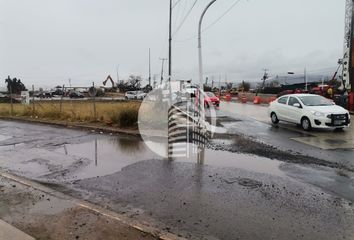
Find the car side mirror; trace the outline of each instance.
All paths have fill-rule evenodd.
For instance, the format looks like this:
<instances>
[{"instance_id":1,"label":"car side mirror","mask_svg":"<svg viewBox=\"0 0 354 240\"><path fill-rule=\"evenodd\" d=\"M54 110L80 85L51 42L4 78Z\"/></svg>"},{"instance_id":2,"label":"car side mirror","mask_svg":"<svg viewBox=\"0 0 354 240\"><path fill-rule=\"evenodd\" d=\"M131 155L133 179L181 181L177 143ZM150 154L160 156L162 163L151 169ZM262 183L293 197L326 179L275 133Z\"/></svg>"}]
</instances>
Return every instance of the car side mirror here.
<instances>
[{"instance_id":1,"label":"car side mirror","mask_svg":"<svg viewBox=\"0 0 354 240\"><path fill-rule=\"evenodd\" d=\"M300 104L298 103L294 103L293 106L298 108L302 108Z\"/></svg>"}]
</instances>

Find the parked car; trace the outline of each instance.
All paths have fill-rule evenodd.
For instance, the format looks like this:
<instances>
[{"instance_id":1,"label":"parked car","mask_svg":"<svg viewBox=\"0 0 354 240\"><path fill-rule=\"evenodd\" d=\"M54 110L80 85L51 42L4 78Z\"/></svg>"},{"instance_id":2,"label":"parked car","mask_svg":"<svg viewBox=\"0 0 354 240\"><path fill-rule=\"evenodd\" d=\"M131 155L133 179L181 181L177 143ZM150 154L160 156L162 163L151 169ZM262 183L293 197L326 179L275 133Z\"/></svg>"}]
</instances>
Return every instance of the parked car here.
<instances>
[{"instance_id":1,"label":"parked car","mask_svg":"<svg viewBox=\"0 0 354 240\"><path fill-rule=\"evenodd\" d=\"M217 98L213 92L206 92L206 95L204 97L204 105L207 107L214 106L219 107L220 103L220 99L218 97Z\"/></svg>"},{"instance_id":2,"label":"parked car","mask_svg":"<svg viewBox=\"0 0 354 240\"><path fill-rule=\"evenodd\" d=\"M146 97L147 94L142 91L129 91L125 93L125 99L129 100L133 99L142 100Z\"/></svg>"},{"instance_id":3,"label":"parked car","mask_svg":"<svg viewBox=\"0 0 354 240\"><path fill-rule=\"evenodd\" d=\"M143 100L146 96L148 94L142 91L137 91L136 94L136 99L141 100Z\"/></svg>"},{"instance_id":4,"label":"parked car","mask_svg":"<svg viewBox=\"0 0 354 240\"><path fill-rule=\"evenodd\" d=\"M280 97L271 103L269 107L269 115L273 124L278 124L280 120L301 125L304 130L309 132L312 128L333 129L342 129L350 126L350 115L348 111L342 107L338 106L332 101L322 96L310 94L291 94Z\"/></svg>"},{"instance_id":5,"label":"parked car","mask_svg":"<svg viewBox=\"0 0 354 240\"><path fill-rule=\"evenodd\" d=\"M127 91L125 94L125 99L129 100L132 99L136 99L136 91Z\"/></svg>"},{"instance_id":6,"label":"parked car","mask_svg":"<svg viewBox=\"0 0 354 240\"><path fill-rule=\"evenodd\" d=\"M69 97L72 98L84 98L84 95L81 93L77 91L73 91L69 93Z\"/></svg>"}]
</instances>

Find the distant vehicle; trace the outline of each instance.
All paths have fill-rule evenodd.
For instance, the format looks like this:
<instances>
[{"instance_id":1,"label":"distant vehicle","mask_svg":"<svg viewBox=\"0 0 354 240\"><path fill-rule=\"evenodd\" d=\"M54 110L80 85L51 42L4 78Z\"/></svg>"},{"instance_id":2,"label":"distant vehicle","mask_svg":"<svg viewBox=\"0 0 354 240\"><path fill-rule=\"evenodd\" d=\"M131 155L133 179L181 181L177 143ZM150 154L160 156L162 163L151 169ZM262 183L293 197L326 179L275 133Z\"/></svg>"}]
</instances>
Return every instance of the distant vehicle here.
<instances>
[{"instance_id":1,"label":"distant vehicle","mask_svg":"<svg viewBox=\"0 0 354 240\"><path fill-rule=\"evenodd\" d=\"M7 97L7 96L1 93L0 94L0 98L4 98Z\"/></svg>"},{"instance_id":2,"label":"distant vehicle","mask_svg":"<svg viewBox=\"0 0 354 240\"><path fill-rule=\"evenodd\" d=\"M277 124L282 121L298 124L302 126L305 131L309 131L313 128L330 129L342 129L350 126L350 115L347 110L339 106L335 105L335 103L328 99L319 95L307 94L291 94L280 97L271 103L269 107L269 115L273 124Z\"/></svg>"},{"instance_id":3,"label":"distant vehicle","mask_svg":"<svg viewBox=\"0 0 354 240\"><path fill-rule=\"evenodd\" d=\"M142 100L146 97L147 93L145 93L142 91L129 91L125 93L125 99L130 100L134 99L137 100Z\"/></svg>"},{"instance_id":4,"label":"distant vehicle","mask_svg":"<svg viewBox=\"0 0 354 240\"><path fill-rule=\"evenodd\" d=\"M196 95L197 89L198 91L198 86L193 84L189 84L185 86L184 91L185 93L190 94L191 97L195 97Z\"/></svg>"},{"instance_id":5,"label":"distant vehicle","mask_svg":"<svg viewBox=\"0 0 354 240\"><path fill-rule=\"evenodd\" d=\"M146 96L148 94L142 91L137 91L136 94L136 99L141 100L143 100Z\"/></svg>"},{"instance_id":6,"label":"distant vehicle","mask_svg":"<svg viewBox=\"0 0 354 240\"><path fill-rule=\"evenodd\" d=\"M129 100L134 99L136 99L136 91L127 91L125 94L125 99Z\"/></svg>"},{"instance_id":7,"label":"distant vehicle","mask_svg":"<svg viewBox=\"0 0 354 240\"><path fill-rule=\"evenodd\" d=\"M210 106L214 106L219 107L220 103L220 99L218 97L217 98L213 92L206 92L206 96L204 96L204 105L209 108Z\"/></svg>"},{"instance_id":8,"label":"distant vehicle","mask_svg":"<svg viewBox=\"0 0 354 240\"><path fill-rule=\"evenodd\" d=\"M84 95L81 93L77 91L73 91L69 93L69 97L72 98L84 98Z\"/></svg>"}]
</instances>

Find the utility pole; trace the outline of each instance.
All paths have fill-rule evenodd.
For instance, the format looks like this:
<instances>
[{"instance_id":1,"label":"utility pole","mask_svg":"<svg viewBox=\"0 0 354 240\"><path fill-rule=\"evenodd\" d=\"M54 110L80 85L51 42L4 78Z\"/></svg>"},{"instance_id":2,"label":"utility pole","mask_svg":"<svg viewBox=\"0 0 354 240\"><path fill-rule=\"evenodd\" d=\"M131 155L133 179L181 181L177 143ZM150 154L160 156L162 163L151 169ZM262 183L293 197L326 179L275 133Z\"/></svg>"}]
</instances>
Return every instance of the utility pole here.
<instances>
[{"instance_id":1,"label":"utility pole","mask_svg":"<svg viewBox=\"0 0 354 240\"><path fill-rule=\"evenodd\" d=\"M269 78L268 71L270 70L266 69L263 69L264 73L263 78L262 76L262 80L263 80L261 89L263 89L265 85L265 81ZM257 89L256 96L258 96L259 90L260 89Z\"/></svg>"},{"instance_id":2,"label":"utility pole","mask_svg":"<svg viewBox=\"0 0 354 240\"><path fill-rule=\"evenodd\" d=\"M120 67L119 63L116 69L117 75L117 85L119 82L119 65Z\"/></svg>"},{"instance_id":3,"label":"utility pole","mask_svg":"<svg viewBox=\"0 0 354 240\"><path fill-rule=\"evenodd\" d=\"M151 52L149 47L149 76L148 80L149 82L149 86L151 86Z\"/></svg>"},{"instance_id":4,"label":"utility pole","mask_svg":"<svg viewBox=\"0 0 354 240\"><path fill-rule=\"evenodd\" d=\"M158 74L154 74L153 77L153 88L157 88L156 87L157 82L156 81Z\"/></svg>"},{"instance_id":5,"label":"utility pole","mask_svg":"<svg viewBox=\"0 0 354 240\"><path fill-rule=\"evenodd\" d=\"M304 76L305 90L306 92L308 89L308 87L307 84L308 86L307 82L308 84L307 75L307 71L305 66L304 71Z\"/></svg>"},{"instance_id":6,"label":"utility pole","mask_svg":"<svg viewBox=\"0 0 354 240\"><path fill-rule=\"evenodd\" d=\"M168 57L169 63L169 67L168 74L169 74L168 78L169 82L171 81L172 69L172 0L170 0L169 18L169 59Z\"/></svg>"},{"instance_id":7,"label":"utility pole","mask_svg":"<svg viewBox=\"0 0 354 240\"><path fill-rule=\"evenodd\" d=\"M165 58L159 58L161 59L158 59L162 61L161 76L161 80L160 84L162 84L163 80L164 64L167 59Z\"/></svg>"}]
</instances>

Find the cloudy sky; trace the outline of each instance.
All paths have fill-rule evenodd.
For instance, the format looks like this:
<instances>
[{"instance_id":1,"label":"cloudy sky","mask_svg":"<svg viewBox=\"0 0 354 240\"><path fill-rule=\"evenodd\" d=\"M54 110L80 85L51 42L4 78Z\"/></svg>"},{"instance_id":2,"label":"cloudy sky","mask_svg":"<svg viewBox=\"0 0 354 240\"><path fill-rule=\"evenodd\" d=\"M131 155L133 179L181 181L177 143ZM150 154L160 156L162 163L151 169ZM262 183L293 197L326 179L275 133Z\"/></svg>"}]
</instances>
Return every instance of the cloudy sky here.
<instances>
[{"instance_id":1,"label":"cloudy sky","mask_svg":"<svg viewBox=\"0 0 354 240\"><path fill-rule=\"evenodd\" d=\"M120 78L125 78L131 74L139 74L146 80L148 73L148 49L151 48L152 72L158 79L161 69L160 58L168 56L168 0L0 0L0 80L9 76L21 78L26 85L42 85L50 87L59 84L68 84L69 77L73 85L88 85L94 81L99 85L109 73L116 80L116 71L118 64ZM218 0L208 11L204 21L203 50L205 75L216 80L227 77L228 81L259 80L262 75L262 69L267 68L272 75L282 75L289 71L302 73L305 65L309 73L335 72L337 59L341 57L343 50L345 0ZM209 0L174 0L173 19L173 77L181 79L197 78L198 66L196 33L199 16ZM4 85L2 80L0 86Z\"/></svg>"}]
</instances>

